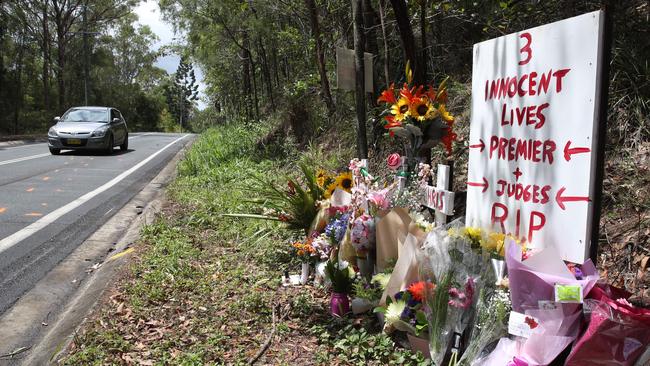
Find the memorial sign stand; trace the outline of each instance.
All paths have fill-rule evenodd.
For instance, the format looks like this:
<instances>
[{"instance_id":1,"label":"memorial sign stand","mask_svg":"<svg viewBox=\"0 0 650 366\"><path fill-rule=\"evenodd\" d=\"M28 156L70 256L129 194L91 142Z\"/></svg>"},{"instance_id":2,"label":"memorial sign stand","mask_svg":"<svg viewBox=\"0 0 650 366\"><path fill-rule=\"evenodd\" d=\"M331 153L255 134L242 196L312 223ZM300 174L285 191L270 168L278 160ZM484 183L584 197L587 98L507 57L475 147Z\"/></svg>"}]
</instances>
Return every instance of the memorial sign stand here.
<instances>
[{"instance_id":1,"label":"memorial sign stand","mask_svg":"<svg viewBox=\"0 0 650 366\"><path fill-rule=\"evenodd\" d=\"M608 46L605 12L597 11L475 44L474 51L469 163L468 167L466 225L513 235L526 241L530 247L556 246L563 259L580 264L595 252L602 183L602 158L606 115Z\"/></svg>"}]
</instances>

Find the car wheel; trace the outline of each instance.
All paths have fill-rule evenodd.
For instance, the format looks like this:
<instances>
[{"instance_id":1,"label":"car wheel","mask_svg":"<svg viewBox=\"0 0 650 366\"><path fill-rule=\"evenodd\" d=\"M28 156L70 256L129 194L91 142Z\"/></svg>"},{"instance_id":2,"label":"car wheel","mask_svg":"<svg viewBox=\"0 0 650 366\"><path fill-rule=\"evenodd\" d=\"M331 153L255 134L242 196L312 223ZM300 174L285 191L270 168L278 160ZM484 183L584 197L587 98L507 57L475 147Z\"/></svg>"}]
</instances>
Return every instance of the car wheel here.
<instances>
[{"instance_id":1,"label":"car wheel","mask_svg":"<svg viewBox=\"0 0 650 366\"><path fill-rule=\"evenodd\" d=\"M109 138L109 142L105 152L107 155L111 155L113 152L114 144L114 140L113 135L110 135Z\"/></svg>"},{"instance_id":2,"label":"car wheel","mask_svg":"<svg viewBox=\"0 0 650 366\"><path fill-rule=\"evenodd\" d=\"M60 149L54 148L49 148L50 153L53 155L59 155L61 151Z\"/></svg>"},{"instance_id":3,"label":"car wheel","mask_svg":"<svg viewBox=\"0 0 650 366\"><path fill-rule=\"evenodd\" d=\"M126 134L124 138L123 142L120 146L121 151L127 151L128 149L128 134Z\"/></svg>"}]
</instances>

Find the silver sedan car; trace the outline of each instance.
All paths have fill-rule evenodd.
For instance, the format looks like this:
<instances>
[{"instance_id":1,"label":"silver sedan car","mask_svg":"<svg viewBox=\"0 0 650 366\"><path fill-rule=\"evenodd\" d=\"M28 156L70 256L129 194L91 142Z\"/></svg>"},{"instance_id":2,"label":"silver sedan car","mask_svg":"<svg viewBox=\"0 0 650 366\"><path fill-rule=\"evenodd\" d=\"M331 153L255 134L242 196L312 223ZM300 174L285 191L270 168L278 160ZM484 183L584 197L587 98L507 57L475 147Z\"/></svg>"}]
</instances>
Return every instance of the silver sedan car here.
<instances>
[{"instance_id":1,"label":"silver sedan car","mask_svg":"<svg viewBox=\"0 0 650 366\"><path fill-rule=\"evenodd\" d=\"M117 109L108 107L72 107L63 116L54 118L55 124L48 130L48 146L51 153L56 156L63 150L99 150L111 155L115 146L119 146L122 151L126 151L128 147L128 131L125 119Z\"/></svg>"}]
</instances>

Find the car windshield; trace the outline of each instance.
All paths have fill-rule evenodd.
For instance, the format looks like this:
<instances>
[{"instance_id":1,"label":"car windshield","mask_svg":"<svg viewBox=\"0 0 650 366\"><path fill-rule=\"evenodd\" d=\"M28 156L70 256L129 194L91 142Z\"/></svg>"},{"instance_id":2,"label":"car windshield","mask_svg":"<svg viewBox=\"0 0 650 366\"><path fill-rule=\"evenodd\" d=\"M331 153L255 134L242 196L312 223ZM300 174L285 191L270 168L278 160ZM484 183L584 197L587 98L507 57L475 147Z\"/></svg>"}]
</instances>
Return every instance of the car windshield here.
<instances>
[{"instance_id":1,"label":"car windshield","mask_svg":"<svg viewBox=\"0 0 650 366\"><path fill-rule=\"evenodd\" d=\"M106 110L94 109L72 109L65 114L61 119L62 122L108 122L108 114Z\"/></svg>"}]
</instances>

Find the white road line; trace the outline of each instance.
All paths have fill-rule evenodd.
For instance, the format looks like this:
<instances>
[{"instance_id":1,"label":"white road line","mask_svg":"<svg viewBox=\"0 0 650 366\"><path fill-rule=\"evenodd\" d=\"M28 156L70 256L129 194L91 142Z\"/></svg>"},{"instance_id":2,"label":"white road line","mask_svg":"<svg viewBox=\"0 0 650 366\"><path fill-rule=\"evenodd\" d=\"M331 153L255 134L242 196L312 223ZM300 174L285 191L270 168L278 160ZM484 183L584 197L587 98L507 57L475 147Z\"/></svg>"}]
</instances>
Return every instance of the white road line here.
<instances>
[{"instance_id":1,"label":"white road line","mask_svg":"<svg viewBox=\"0 0 650 366\"><path fill-rule=\"evenodd\" d=\"M0 241L0 254L25 239L39 231L71 211L79 207L86 202L109 189L117 184L150 161L165 150L189 135L184 135L165 146L147 158L103 185L92 191L87 193L82 196L50 213L26 227Z\"/></svg>"},{"instance_id":2,"label":"white road line","mask_svg":"<svg viewBox=\"0 0 650 366\"><path fill-rule=\"evenodd\" d=\"M0 161L0 166L24 161L43 157L52 155L49 153L45 153L41 154L30 156L3 161Z\"/></svg>"}]
</instances>

